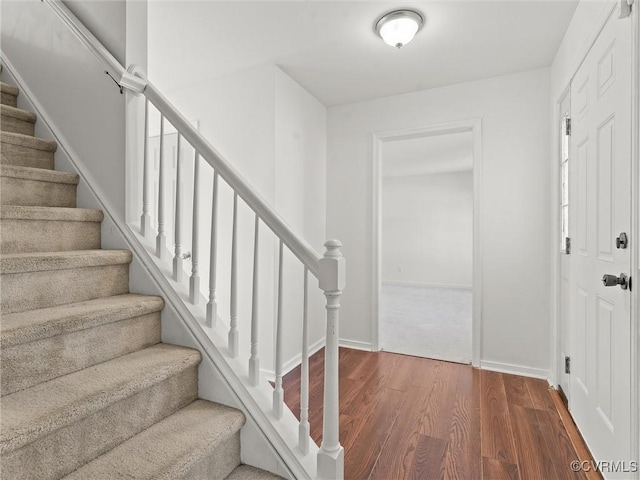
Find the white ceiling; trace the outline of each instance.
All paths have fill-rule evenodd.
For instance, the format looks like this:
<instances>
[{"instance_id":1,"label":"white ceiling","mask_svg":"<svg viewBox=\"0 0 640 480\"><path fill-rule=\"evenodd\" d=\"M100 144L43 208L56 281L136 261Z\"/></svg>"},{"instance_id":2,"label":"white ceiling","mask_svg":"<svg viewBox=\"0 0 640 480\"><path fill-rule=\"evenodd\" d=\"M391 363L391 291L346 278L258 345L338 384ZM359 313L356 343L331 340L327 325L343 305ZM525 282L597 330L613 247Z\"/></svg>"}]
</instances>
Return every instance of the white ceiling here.
<instances>
[{"instance_id":1,"label":"white ceiling","mask_svg":"<svg viewBox=\"0 0 640 480\"><path fill-rule=\"evenodd\" d=\"M382 168L383 178L459 172L473 170L473 132L464 132L389 141L383 143Z\"/></svg>"},{"instance_id":2,"label":"white ceiling","mask_svg":"<svg viewBox=\"0 0 640 480\"><path fill-rule=\"evenodd\" d=\"M386 2L321 0L297 1L152 1L149 5L149 70L160 77L165 88L181 87L248 68L271 63L277 65L324 104L328 106L365 100L549 66L572 16L578 0L527 1L509 0L502 1ZM399 7L417 8L426 18L426 23L413 42L399 50L385 44L372 30L379 15Z\"/></svg>"}]
</instances>

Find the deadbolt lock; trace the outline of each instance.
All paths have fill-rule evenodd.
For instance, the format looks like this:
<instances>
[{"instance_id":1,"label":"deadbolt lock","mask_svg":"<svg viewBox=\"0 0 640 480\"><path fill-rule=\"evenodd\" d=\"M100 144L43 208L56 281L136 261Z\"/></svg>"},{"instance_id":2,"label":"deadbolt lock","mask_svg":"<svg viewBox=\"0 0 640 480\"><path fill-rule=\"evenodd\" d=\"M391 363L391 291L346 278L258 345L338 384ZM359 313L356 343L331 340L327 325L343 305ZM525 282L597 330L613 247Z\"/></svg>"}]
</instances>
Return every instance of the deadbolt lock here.
<instances>
[{"instance_id":1,"label":"deadbolt lock","mask_svg":"<svg viewBox=\"0 0 640 480\"><path fill-rule=\"evenodd\" d=\"M628 245L628 238L626 233L622 232L616 239L616 248L621 249L626 249Z\"/></svg>"}]
</instances>

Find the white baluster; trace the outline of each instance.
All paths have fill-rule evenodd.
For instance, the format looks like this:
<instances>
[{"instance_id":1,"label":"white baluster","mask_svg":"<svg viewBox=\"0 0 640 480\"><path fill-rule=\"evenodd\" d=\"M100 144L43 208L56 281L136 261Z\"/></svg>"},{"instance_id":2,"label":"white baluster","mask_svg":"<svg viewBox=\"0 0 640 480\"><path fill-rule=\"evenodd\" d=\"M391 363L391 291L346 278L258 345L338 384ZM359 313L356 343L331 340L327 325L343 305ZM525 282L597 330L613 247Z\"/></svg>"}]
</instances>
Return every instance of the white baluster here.
<instances>
[{"instance_id":1,"label":"white baluster","mask_svg":"<svg viewBox=\"0 0 640 480\"><path fill-rule=\"evenodd\" d=\"M237 212L238 194L234 193L233 213L232 234L231 267L230 294L230 327L228 337L228 349L232 358L236 358L238 353L238 341L237 318Z\"/></svg>"},{"instance_id":2,"label":"white baluster","mask_svg":"<svg viewBox=\"0 0 640 480\"><path fill-rule=\"evenodd\" d=\"M166 243L164 217L164 137L164 116L161 114L160 121L159 170L158 197L158 211L157 215L158 219L158 230L156 238L156 255L161 259L165 257Z\"/></svg>"},{"instance_id":3,"label":"white baluster","mask_svg":"<svg viewBox=\"0 0 640 480\"><path fill-rule=\"evenodd\" d=\"M194 158L194 171L193 194L192 238L192 249L191 251L192 271L190 279L190 302L195 305L199 304L200 294L199 264L199 159L199 155L196 151Z\"/></svg>"},{"instance_id":4,"label":"white baluster","mask_svg":"<svg viewBox=\"0 0 640 480\"><path fill-rule=\"evenodd\" d=\"M150 208L149 189L149 156L148 152L149 128L149 120L148 113L149 101L145 98L144 121L143 159L143 186L142 213L140 221L140 227L142 236L146 238L151 233L151 218L149 212Z\"/></svg>"},{"instance_id":5,"label":"white baluster","mask_svg":"<svg viewBox=\"0 0 640 480\"><path fill-rule=\"evenodd\" d=\"M207 314L206 319L208 326L212 327L216 324L217 316L216 287L217 250L217 219L218 197L218 173L214 172L212 199L212 213L211 228L210 251L209 289L209 299L207 305Z\"/></svg>"},{"instance_id":6,"label":"white baluster","mask_svg":"<svg viewBox=\"0 0 640 480\"><path fill-rule=\"evenodd\" d=\"M319 286L324 292L327 301L326 306L327 313L325 355L324 398L323 423L323 438L317 459L318 479L344 479L344 450L339 441L339 372L338 355L339 301L344 285L344 275L345 269L344 260L340 252L341 243L336 240L330 240L325 243L326 251L320 262L319 279Z\"/></svg>"},{"instance_id":7,"label":"white baluster","mask_svg":"<svg viewBox=\"0 0 640 480\"><path fill-rule=\"evenodd\" d=\"M255 218L254 255L253 274L252 308L251 325L251 353L249 361L249 380L252 385L257 386L259 382L259 372L260 374L258 351L258 292L259 284L258 280L259 274L259 217L256 213Z\"/></svg>"},{"instance_id":8,"label":"white baluster","mask_svg":"<svg viewBox=\"0 0 640 480\"><path fill-rule=\"evenodd\" d=\"M308 270L305 266L304 273L303 311L302 342L301 375L300 396L300 413L299 436L299 448L305 456L309 451L310 425L308 419L309 395L309 363L308 340Z\"/></svg>"},{"instance_id":9,"label":"white baluster","mask_svg":"<svg viewBox=\"0 0 640 480\"><path fill-rule=\"evenodd\" d=\"M277 299L276 333L275 364L275 387L273 393L273 409L275 417L278 419L282 418L284 394L282 384L282 373L283 369L282 352L283 347L282 342L282 311L283 303L282 299L283 293L283 243L281 239L279 246L278 286Z\"/></svg>"},{"instance_id":10,"label":"white baluster","mask_svg":"<svg viewBox=\"0 0 640 480\"><path fill-rule=\"evenodd\" d=\"M181 210L181 135L178 133L177 140L176 169L176 187L175 210L174 229L175 247L173 263L173 277L176 282L181 283L184 275L183 266L184 259L182 254L181 235L181 221L182 217Z\"/></svg>"}]
</instances>

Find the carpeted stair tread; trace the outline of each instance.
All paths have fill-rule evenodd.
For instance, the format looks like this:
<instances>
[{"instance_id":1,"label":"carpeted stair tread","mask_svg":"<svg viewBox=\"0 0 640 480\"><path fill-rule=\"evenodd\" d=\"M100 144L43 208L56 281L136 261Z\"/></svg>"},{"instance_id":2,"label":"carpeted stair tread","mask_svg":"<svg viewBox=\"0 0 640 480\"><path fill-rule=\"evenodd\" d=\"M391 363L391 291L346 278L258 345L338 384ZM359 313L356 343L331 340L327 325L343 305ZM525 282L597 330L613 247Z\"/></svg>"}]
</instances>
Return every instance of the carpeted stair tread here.
<instances>
[{"instance_id":1,"label":"carpeted stair tread","mask_svg":"<svg viewBox=\"0 0 640 480\"><path fill-rule=\"evenodd\" d=\"M0 134L0 143L5 143L18 146L25 147L37 150L41 150L47 152L55 152L57 149L57 142L19 133L1 131Z\"/></svg>"},{"instance_id":2,"label":"carpeted stair tread","mask_svg":"<svg viewBox=\"0 0 640 480\"><path fill-rule=\"evenodd\" d=\"M0 103L8 106L17 107L17 98L19 91L17 87L7 84L3 82L0 82Z\"/></svg>"},{"instance_id":3,"label":"carpeted stair tread","mask_svg":"<svg viewBox=\"0 0 640 480\"><path fill-rule=\"evenodd\" d=\"M14 107L2 104L0 107L0 114L3 116L14 118L18 120L31 123L35 123L37 119L37 115L32 112Z\"/></svg>"},{"instance_id":4,"label":"carpeted stair tread","mask_svg":"<svg viewBox=\"0 0 640 480\"><path fill-rule=\"evenodd\" d=\"M94 480L127 479L131 480L154 479L167 480L189 478L190 470L206 457L213 454L218 447L239 431L245 421L244 414L238 410L204 400L197 400L77 470L64 478L68 480ZM207 478L222 478L218 472L209 470ZM219 458L223 463L226 458Z\"/></svg>"},{"instance_id":5,"label":"carpeted stair tread","mask_svg":"<svg viewBox=\"0 0 640 480\"><path fill-rule=\"evenodd\" d=\"M129 293L129 267L132 257L130 251L118 250L98 250L84 244L80 248L49 249L48 253L32 249L0 255L0 272L2 276L1 303L0 308L3 314L7 314L50 307ZM68 226L89 227L96 231L99 240L100 223L78 222L67 222ZM4 230L2 248L9 250L13 243L5 243ZM51 235L45 235L42 240L50 246ZM60 222L46 222L39 223L56 225Z\"/></svg>"},{"instance_id":6,"label":"carpeted stair tread","mask_svg":"<svg viewBox=\"0 0 640 480\"><path fill-rule=\"evenodd\" d=\"M54 154L57 148L57 143L53 141L41 139L25 132L19 133L15 132L15 129L3 127L5 131L0 131L0 139L1 143L0 154L0 160L2 164L30 167L41 169L52 170L54 167Z\"/></svg>"},{"instance_id":7,"label":"carpeted stair tread","mask_svg":"<svg viewBox=\"0 0 640 480\"><path fill-rule=\"evenodd\" d=\"M2 205L0 208L0 219L10 220L33 220L56 221L81 222L102 222L104 216L102 210L77 208L55 207L31 206Z\"/></svg>"},{"instance_id":8,"label":"carpeted stair tread","mask_svg":"<svg viewBox=\"0 0 640 480\"><path fill-rule=\"evenodd\" d=\"M266 471L247 465L240 465L224 480L282 480L282 477L278 476Z\"/></svg>"},{"instance_id":9,"label":"carpeted stair tread","mask_svg":"<svg viewBox=\"0 0 640 480\"><path fill-rule=\"evenodd\" d=\"M15 86L0 81L0 92L10 94L8 95L17 96L19 93L19 89Z\"/></svg>"},{"instance_id":10,"label":"carpeted stair tread","mask_svg":"<svg viewBox=\"0 0 640 480\"><path fill-rule=\"evenodd\" d=\"M32 112L14 107L2 102L0 105L0 112L1 118L0 129L3 131L18 133L34 136L35 134L35 123L38 117Z\"/></svg>"},{"instance_id":11,"label":"carpeted stair tread","mask_svg":"<svg viewBox=\"0 0 640 480\"><path fill-rule=\"evenodd\" d=\"M164 300L160 297L148 295L124 294L47 308L3 315L0 325L0 346L4 348L52 337L126 319L161 311L164 306Z\"/></svg>"},{"instance_id":12,"label":"carpeted stair tread","mask_svg":"<svg viewBox=\"0 0 640 480\"><path fill-rule=\"evenodd\" d=\"M101 249L101 223L104 217L101 210L73 208L65 206L11 205L1 205L0 210L0 223L2 227L2 235L0 245L0 254L60 252ZM17 203L21 198L16 198L15 192L10 199ZM7 201L4 194L2 198L3 203Z\"/></svg>"},{"instance_id":13,"label":"carpeted stair tread","mask_svg":"<svg viewBox=\"0 0 640 480\"><path fill-rule=\"evenodd\" d=\"M8 165L0 165L0 176L36 181L75 185L79 184L79 175L67 172L22 166Z\"/></svg>"},{"instance_id":14,"label":"carpeted stair tread","mask_svg":"<svg viewBox=\"0 0 640 480\"><path fill-rule=\"evenodd\" d=\"M10 254L3 255L0 259L0 274L9 274L78 268L111 265L129 264L133 258L131 252L126 250L79 250L77 251Z\"/></svg>"},{"instance_id":15,"label":"carpeted stair tread","mask_svg":"<svg viewBox=\"0 0 640 480\"><path fill-rule=\"evenodd\" d=\"M96 301L71 303L57 307L32 310L18 314L5 315L0 326L0 363L2 371L0 378L0 395L4 396L65 375L144 349L161 342L161 310L164 302L158 297L151 297L149 301L143 296L130 295L130 300L123 295L114 295L117 300L104 302Z\"/></svg>"},{"instance_id":16,"label":"carpeted stair tread","mask_svg":"<svg viewBox=\"0 0 640 480\"><path fill-rule=\"evenodd\" d=\"M0 200L3 205L61 207L76 208L76 201L77 187L79 179L78 175L41 168L8 164L2 164L0 168L0 175L1 191ZM24 155L15 155L14 158L24 164L30 164L29 159ZM44 167L47 163L40 163ZM3 152L6 146L2 146Z\"/></svg>"},{"instance_id":17,"label":"carpeted stair tread","mask_svg":"<svg viewBox=\"0 0 640 480\"><path fill-rule=\"evenodd\" d=\"M159 344L34 386L3 397L0 421L0 452L8 453L75 422L161 382L166 379L199 364L202 355L197 350L165 344Z\"/></svg>"}]
</instances>

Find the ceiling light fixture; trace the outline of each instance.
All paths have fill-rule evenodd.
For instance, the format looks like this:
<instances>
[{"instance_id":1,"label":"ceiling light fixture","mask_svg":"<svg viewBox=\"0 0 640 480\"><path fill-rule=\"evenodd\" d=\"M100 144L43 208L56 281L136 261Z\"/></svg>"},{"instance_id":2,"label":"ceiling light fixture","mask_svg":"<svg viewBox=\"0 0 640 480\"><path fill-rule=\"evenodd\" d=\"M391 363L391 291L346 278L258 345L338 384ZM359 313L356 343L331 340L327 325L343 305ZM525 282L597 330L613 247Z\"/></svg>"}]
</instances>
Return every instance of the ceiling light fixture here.
<instances>
[{"instance_id":1,"label":"ceiling light fixture","mask_svg":"<svg viewBox=\"0 0 640 480\"><path fill-rule=\"evenodd\" d=\"M376 33L389 45L400 48L410 42L422 27L424 23L424 18L420 13L414 10L403 9L390 12L381 17L376 23L375 28Z\"/></svg>"}]
</instances>

